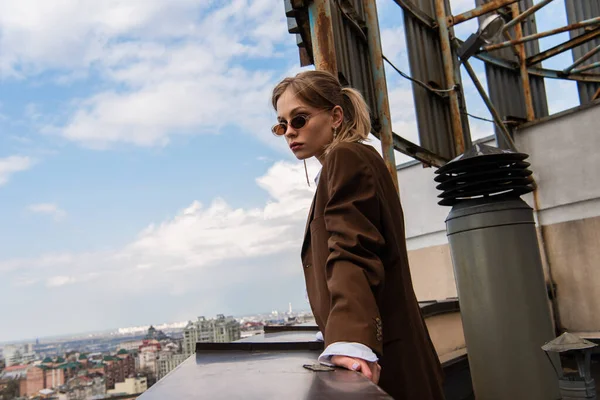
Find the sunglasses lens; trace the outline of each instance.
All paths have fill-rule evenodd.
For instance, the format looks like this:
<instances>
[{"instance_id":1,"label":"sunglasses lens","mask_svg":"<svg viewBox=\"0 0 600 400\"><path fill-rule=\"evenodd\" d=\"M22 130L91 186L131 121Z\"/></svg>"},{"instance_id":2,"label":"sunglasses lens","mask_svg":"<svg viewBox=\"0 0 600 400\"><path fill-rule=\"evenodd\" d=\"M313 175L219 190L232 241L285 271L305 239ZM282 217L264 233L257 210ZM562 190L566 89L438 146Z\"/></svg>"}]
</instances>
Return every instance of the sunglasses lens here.
<instances>
[{"instance_id":1,"label":"sunglasses lens","mask_svg":"<svg viewBox=\"0 0 600 400\"><path fill-rule=\"evenodd\" d=\"M285 134L286 128L286 126L287 125L279 123L281 124L277 124L272 127L272 133L278 136L281 136Z\"/></svg>"},{"instance_id":2,"label":"sunglasses lens","mask_svg":"<svg viewBox=\"0 0 600 400\"><path fill-rule=\"evenodd\" d=\"M299 115L291 119L290 124L294 129L300 129L305 126L306 122L306 120L305 116Z\"/></svg>"}]
</instances>

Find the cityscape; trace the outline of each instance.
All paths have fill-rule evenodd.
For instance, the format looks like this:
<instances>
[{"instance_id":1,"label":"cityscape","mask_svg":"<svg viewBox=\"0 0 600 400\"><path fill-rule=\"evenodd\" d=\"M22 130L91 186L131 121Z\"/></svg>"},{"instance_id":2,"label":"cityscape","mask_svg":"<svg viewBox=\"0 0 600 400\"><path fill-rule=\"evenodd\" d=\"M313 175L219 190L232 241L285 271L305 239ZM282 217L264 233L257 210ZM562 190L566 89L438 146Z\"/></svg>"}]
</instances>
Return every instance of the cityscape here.
<instances>
[{"instance_id":1,"label":"cityscape","mask_svg":"<svg viewBox=\"0 0 600 400\"><path fill-rule=\"evenodd\" d=\"M294 311L290 303L288 310L236 317L219 314L213 317L199 316L194 320L156 325L119 328L111 331L74 335L68 337L45 339L37 339L33 342L15 342L0 345L0 400L40 399L73 400L134 399L158 382L194 353L197 342L226 343L262 333L265 325L292 325L314 321L311 313L306 311Z\"/></svg>"}]
</instances>

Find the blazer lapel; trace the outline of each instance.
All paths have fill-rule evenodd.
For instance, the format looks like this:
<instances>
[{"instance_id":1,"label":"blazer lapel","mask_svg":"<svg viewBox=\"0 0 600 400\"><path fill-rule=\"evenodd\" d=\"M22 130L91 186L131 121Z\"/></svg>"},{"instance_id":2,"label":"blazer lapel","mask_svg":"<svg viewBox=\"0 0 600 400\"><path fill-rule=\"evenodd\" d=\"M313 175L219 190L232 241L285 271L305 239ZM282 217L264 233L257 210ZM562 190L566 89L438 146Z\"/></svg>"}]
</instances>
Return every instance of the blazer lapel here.
<instances>
[{"instance_id":1,"label":"blazer lapel","mask_svg":"<svg viewBox=\"0 0 600 400\"><path fill-rule=\"evenodd\" d=\"M311 221L312 222L314 214L314 210L316 198L316 191L311 204L311 205L307 219L304 235L302 247L301 252L301 256L303 256L307 248L310 241L310 234L309 236L310 230L309 231L310 225Z\"/></svg>"}]
</instances>

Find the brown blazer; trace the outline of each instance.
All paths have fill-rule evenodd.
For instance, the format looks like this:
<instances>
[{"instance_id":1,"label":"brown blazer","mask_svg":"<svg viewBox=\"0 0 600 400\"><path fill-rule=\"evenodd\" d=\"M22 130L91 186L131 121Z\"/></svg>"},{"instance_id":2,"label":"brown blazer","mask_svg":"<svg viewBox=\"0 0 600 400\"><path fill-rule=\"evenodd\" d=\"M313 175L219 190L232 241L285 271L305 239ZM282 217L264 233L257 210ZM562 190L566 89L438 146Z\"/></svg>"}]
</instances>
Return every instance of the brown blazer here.
<instances>
[{"instance_id":1,"label":"brown blazer","mask_svg":"<svg viewBox=\"0 0 600 400\"><path fill-rule=\"evenodd\" d=\"M372 147L357 143L342 143L333 148L325 158L308 220L301 254L309 300L317 323L324 336L325 345L341 341L361 343L369 347L379 356L382 369L379 385L397 400L443 400L441 367L422 317L412 285L406 249L403 214L398 194L382 158Z\"/></svg>"}]
</instances>

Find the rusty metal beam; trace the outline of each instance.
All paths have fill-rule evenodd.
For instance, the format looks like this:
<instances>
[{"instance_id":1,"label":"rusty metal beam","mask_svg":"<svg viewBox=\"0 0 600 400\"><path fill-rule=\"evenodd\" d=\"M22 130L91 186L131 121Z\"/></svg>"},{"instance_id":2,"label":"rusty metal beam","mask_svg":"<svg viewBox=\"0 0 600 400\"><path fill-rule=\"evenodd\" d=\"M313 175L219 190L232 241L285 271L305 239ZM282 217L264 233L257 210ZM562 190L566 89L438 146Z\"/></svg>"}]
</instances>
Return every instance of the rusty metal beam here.
<instances>
[{"instance_id":1,"label":"rusty metal beam","mask_svg":"<svg viewBox=\"0 0 600 400\"><path fill-rule=\"evenodd\" d=\"M542 1L534 5L528 9L524 11L515 18L513 14L513 19L505 25L503 29L505 32L513 26L514 26L535 12L548 4L554 0L542 0Z\"/></svg>"},{"instance_id":2,"label":"rusty metal beam","mask_svg":"<svg viewBox=\"0 0 600 400\"><path fill-rule=\"evenodd\" d=\"M599 88L592 97L591 101L594 101L600 98L600 88Z\"/></svg>"},{"instance_id":3,"label":"rusty metal beam","mask_svg":"<svg viewBox=\"0 0 600 400\"><path fill-rule=\"evenodd\" d=\"M541 76L546 78L557 79L563 79L576 81L600 83L600 74L576 74L564 75L562 71L551 70L542 68L528 68L529 73L532 75Z\"/></svg>"},{"instance_id":4,"label":"rusty metal beam","mask_svg":"<svg viewBox=\"0 0 600 400\"><path fill-rule=\"evenodd\" d=\"M420 9L414 5L414 3L410 0L394 0L404 11L410 14L424 25L432 29L437 29L438 27L436 21Z\"/></svg>"},{"instance_id":5,"label":"rusty metal beam","mask_svg":"<svg viewBox=\"0 0 600 400\"><path fill-rule=\"evenodd\" d=\"M522 42L515 47L518 53L519 63L525 106L527 120L532 122L535 118L535 115L530 82L529 75L526 63L526 53L525 46ZM515 41L522 39L523 35L521 23L514 26L515 34ZM519 4L512 4L511 7L513 18L518 18L519 14Z\"/></svg>"},{"instance_id":6,"label":"rusty metal beam","mask_svg":"<svg viewBox=\"0 0 600 400\"><path fill-rule=\"evenodd\" d=\"M600 83L600 74L590 74L564 75L562 71L547 69L543 68L529 67L528 70L529 74L546 78L555 79L562 79L585 82ZM486 52L475 53L474 57L484 62L500 67L513 70L519 68L518 64L507 60L495 57ZM464 42L456 38L454 40L458 46L462 45Z\"/></svg>"},{"instance_id":7,"label":"rusty metal beam","mask_svg":"<svg viewBox=\"0 0 600 400\"><path fill-rule=\"evenodd\" d=\"M445 78L447 87L456 87L454 64L454 58L450 40L449 28L447 22L445 4L444 0L435 0L435 5L436 19L439 26L439 32ZM454 141L454 147L456 155L462 154L465 150L465 142L463 133L462 118L460 107L459 93L455 90L449 93L451 123Z\"/></svg>"},{"instance_id":8,"label":"rusty metal beam","mask_svg":"<svg viewBox=\"0 0 600 400\"><path fill-rule=\"evenodd\" d=\"M409 141L395 133L393 133L393 145L396 150L417 160L429 166L441 167L446 164L449 160L418 145Z\"/></svg>"},{"instance_id":9,"label":"rusty metal beam","mask_svg":"<svg viewBox=\"0 0 600 400\"><path fill-rule=\"evenodd\" d=\"M568 74L572 72L573 73L577 73L575 69L575 68L583 63L600 51L600 45L599 45L595 47L578 59L572 64L563 70L563 73ZM586 69L578 68L577 71L582 71Z\"/></svg>"},{"instance_id":10,"label":"rusty metal beam","mask_svg":"<svg viewBox=\"0 0 600 400\"><path fill-rule=\"evenodd\" d=\"M448 26L456 25L471 19L485 14L516 2L520 0L493 0L491 1L471 10L455 16L451 16L447 17L447 22Z\"/></svg>"},{"instance_id":11,"label":"rusty metal beam","mask_svg":"<svg viewBox=\"0 0 600 400\"><path fill-rule=\"evenodd\" d=\"M334 40L333 25L331 10L329 0L313 0L309 7L309 19L312 42L312 48L315 67L318 70L324 70L334 74L337 78L337 65Z\"/></svg>"},{"instance_id":12,"label":"rusty metal beam","mask_svg":"<svg viewBox=\"0 0 600 400\"><path fill-rule=\"evenodd\" d=\"M551 48L545 51L532 56L527 59L527 65L531 66L576 47L585 43L599 36L600 36L600 27L589 32L587 32L557 46Z\"/></svg>"},{"instance_id":13,"label":"rusty metal beam","mask_svg":"<svg viewBox=\"0 0 600 400\"><path fill-rule=\"evenodd\" d=\"M380 138L383 157L398 192L399 190L393 143L391 117L383 57L380 36L379 24L378 20L376 2L372 0L363 0L363 4L366 21L367 31L367 38L371 68L374 84L377 108L377 115L380 128Z\"/></svg>"},{"instance_id":14,"label":"rusty metal beam","mask_svg":"<svg viewBox=\"0 0 600 400\"><path fill-rule=\"evenodd\" d=\"M520 39L516 39L511 41L506 41L501 43L490 45L483 47L483 50L490 52L491 51L507 47L512 45L526 42L553 35L564 32L581 28L588 26L600 24L600 17L593 18L583 21L552 30L547 31L538 33L531 35L525 36Z\"/></svg>"},{"instance_id":15,"label":"rusty metal beam","mask_svg":"<svg viewBox=\"0 0 600 400\"><path fill-rule=\"evenodd\" d=\"M600 67L600 62L596 62L576 69L571 70L571 74L579 74L585 71L593 69Z\"/></svg>"}]
</instances>

